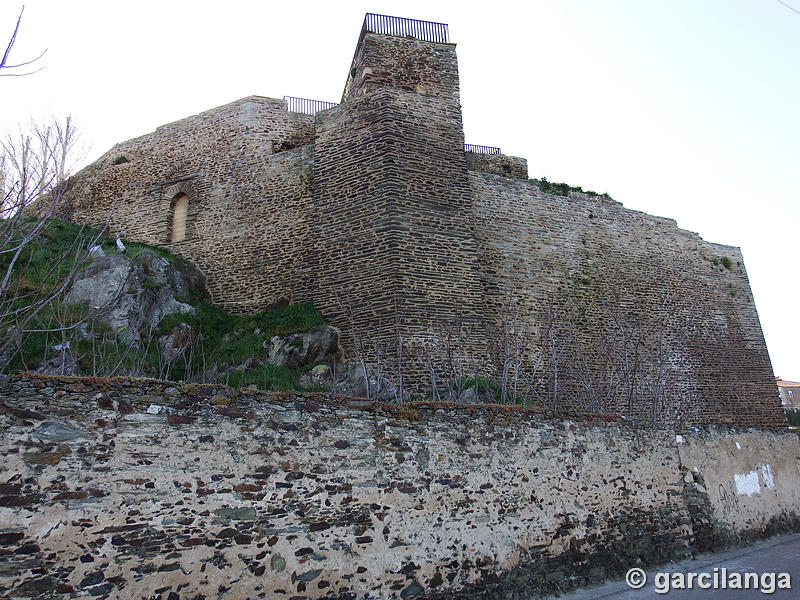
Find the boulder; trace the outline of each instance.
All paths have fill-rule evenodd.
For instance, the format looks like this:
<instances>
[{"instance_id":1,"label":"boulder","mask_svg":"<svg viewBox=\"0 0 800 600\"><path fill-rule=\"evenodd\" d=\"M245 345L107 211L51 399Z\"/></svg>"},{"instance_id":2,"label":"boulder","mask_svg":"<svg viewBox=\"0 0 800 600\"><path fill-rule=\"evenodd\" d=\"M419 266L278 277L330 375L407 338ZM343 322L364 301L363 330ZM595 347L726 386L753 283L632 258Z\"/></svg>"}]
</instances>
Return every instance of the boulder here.
<instances>
[{"instance_id":1,"label":"boulder","mask_svg":"<svg viewBox=\"0 0 800 600\"><path fill-rule=\"evenodd\" d=\"M363 365L354 362L349 364L340 364L336 366L336 378L331 387L332 391L344 395L375 400L392 403L400 401L398 388L384 379L379 377L367 367L367 377L365 381ZM370 384L367 390L367 380Z\"/></svg>"},{"instance_id":2,"label":"boulder","mask_svg":"<svg viewBox=\"0 0 800 600\"><path fill-rule=\"evenodd\" d=\"M154 329L166 315L177 313L194 313L194 308L182 300L194 295L205 295L205 277L190 263L175 263L146 250L132 259L125 255L99 256L75 276L72 286L65 299L65 303L80 303L86 305L94 312L93 321L107 325L115 335L121 336L126 343L140 345L142 332Z\"/></svg>"},{"instance_id":3,"label":"boulder","mask_svg":"<svg viewBox=\"0 0 800 600\"><path fill-rule=\"evenodd\" d=\"M48 359L42 362L35 372L40 374L60 376L78 376L82 375L77 359L67 347L56 352Z\"/></svg>"},{"instance_id":4,"label":"boulder","mask_svg":"<svg viewBox=\"0 0 800 600\"><path fill-rule=\"evenodd\" d=\"M318 325L306 332L293 334L284 337L274 336L268 341L268 353L266 361L271 364L283 366L292 369L322 361L337 354L339 350L339 329L328 325Z\"/></svg>"},{"instance_id":5,"label":"boulder","mask_svg":"<svg viewBox=\"0 0 800 600\"><path fill-rule=\"evenodd\" d=\"M331 367L326 364L318 364L308 371L298 376L298 381L307 386L322 385L329 389L332 384L332 372Z\"/></svg>"},{"instance_id":6,"label":"boulder","mask_svg":"<svg viewBox=\"0 0 800 600\"><path fill-rule=\"evenodd\" d=\"M171 362L183 355L195 339L195 333L191 326L185 323L180 323L168 334L158 338L158 342L161 359L166 362Z\"/></svg>"},{"instance_id":7,"label":"boulder","mask_svg":"<svg viewBox=\"0 0 800 600\"><path fill-rule=\"evenodd\" d=\"M483 390L477 389L473 386L464 390L458 398L458 402L466 404L492 404L498 402L494 393L492 390Z\"/></svg>"}]
</instances>

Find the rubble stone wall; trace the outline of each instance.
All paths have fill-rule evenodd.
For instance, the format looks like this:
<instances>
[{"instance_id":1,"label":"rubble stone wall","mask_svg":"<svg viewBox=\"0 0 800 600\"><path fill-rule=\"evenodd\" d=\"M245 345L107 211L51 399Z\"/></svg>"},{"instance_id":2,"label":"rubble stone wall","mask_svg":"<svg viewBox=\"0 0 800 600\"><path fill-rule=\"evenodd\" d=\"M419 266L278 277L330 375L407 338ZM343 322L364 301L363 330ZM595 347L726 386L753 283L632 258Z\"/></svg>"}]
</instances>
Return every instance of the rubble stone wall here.
<instances>
[{"instance_id":1,"label":"rubble stone wall","mask_svg":"<svg viewBox=\"0 0 800 600\"><path fill-rule=\"evenodd\" d=\"M465 154L468 170L482 171L519 179L528 180L528 173L527 160L523 158L510 156L499 154L500 155L485 154L468 151Z\"/></svg>"},{"instance_id":2,"label":"rubble stone wall","mask_svg":"<svg viewBox=\"0 0 800 600\"><path fill-rule=\"evenodd\" d=\"M285 101L253 96L158 128L156 132L119 144L73 179L69 197L75 198L73 219L109 229L112 234L166 248L197 263L206 275L213 300L233 312L255 312L281 299L307 299L313 180L312 169L314 132L312 116L287 112ZM172 199L183 192L189 199L185 240L170 244Z\"/></svg>"},{"instance_id":3,"label":"rubble stone wall","mask_svg":"<svg viewBox=\"0 0 800 600\"><path fill-rule=\"evenodd\" d=\"M780 404L770 362L740 250L734 247L707 242L694 233L677 228L676 221L626 209L608 197L572 192L567 197L542 192L535 182L470 170L476 236L487 305L497 323L504 298L512 298L521 323L534 331L544 324L549 309L557 323L571 322L588 355L601 355L608 339L644 339L643 356L668 358L671 376L677 378L670 385L688 400L683 409L688 423L726 423L738 426L786 427L786 421ZM625 410L620 405L605 410Z\"/></svg>"},{"instance_id":4,"label":"rubble stone wall","mask_svg":"<svg viewBox=\"0 0 800 600\"><path fill-rule=\"evenodd\" d=\"M724 430L690 431L677 438L670 431L636 431L618 421L547 419L540 413L498 406L430 404L390 406L322 394L275 393L145 380L20 377L5 381L0 389L0 594L17 598L213 598L452 598L465 593L472 598L522 598L534 591L553 591L620 573L633 565L654 564L684 557L698 548L696 529L728 542L796 526L799 444L795 434ZM736 487L738 474L755 471L760 490L750 481ZM727 506L735 500L748 518L731 518ZM729 490L727 500L716 497L717 483Z\"/></svg>"},{"instance_id":5,"label":"rubble stone wall","mask_svg":"<svg viewBox=\"0 0 800 600\"><path fill-rule=\"evenodd\" d=\"M775 435L756 430L738 431L717 427L713 427L678 436L678 449L688 491L696 491L705 496L707 515L694 515L693 521L698 550L717 549L744 539L777 533L796 526L796 519L800 505L800 487L786 484L795 480L800 472L800 447L794 434Z\"/></svg>"}]
</instances>

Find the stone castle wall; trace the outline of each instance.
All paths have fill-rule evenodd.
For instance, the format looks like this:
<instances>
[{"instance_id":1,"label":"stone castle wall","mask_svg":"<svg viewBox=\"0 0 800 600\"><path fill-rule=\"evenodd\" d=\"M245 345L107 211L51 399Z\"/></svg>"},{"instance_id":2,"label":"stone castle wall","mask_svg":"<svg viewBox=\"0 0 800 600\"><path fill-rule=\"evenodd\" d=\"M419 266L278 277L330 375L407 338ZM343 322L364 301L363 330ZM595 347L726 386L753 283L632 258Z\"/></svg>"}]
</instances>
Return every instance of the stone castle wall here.
<instances>
[{"instance_id":1,"label":"stone castle wall","mask_svg":"<svg viewBox=\"0 0 800 600\"><path fill-rule=\"evenodd\" d=\"M416 383L429 380L425 365L430 348L437 344L437 329L459 323L464 374L475 364L483 371L498 374L498 334L508 320L507 302L512 302L517 326L534 337L522 367L534 364L546 345L537 337L550 316L571 328L566 351L588 356L586 372L602 373L609 346L635 338L642 351L642 373L660 369L669 374L672 394L679 402L672 420L785 426L768 355L739 249L708 243L669 220L627 210L608 198L572 192L566 197L545 193L528 179L525 159L464 152L455 46L363 31L357 47L343 104L311 116L287 112L283 100L251 97L163 127L152 134L121 144L74 178L75 218L103 224L128 238L162 245L198 263L207 275L214 301L235 312L255 312L281 300L311 300L329 321L344 328L348 351L352 345L342 305L352 310L352 321L363 343L378 341L390 354L398 336L403 340L406 369ZM189 195L187 239L169 245L170 203L177 192ZM631 391L592 404L591 411L630 413ZM588 384L572 373L573 387ZM113 164L123 155L129 162Z\"/></svg>"},{"instance_id":2,"label":"stone castle wall","mask_svg":"<svg viewBox=\"0 0 800 600\"><path fill-rule=\"evenodd\" d=\"M621 573L633 566L653 565L798 526L800 445L796 435L716 428L676 434L657 430L638 431L618 422L542 418L540 413L496 406L458 406L434 403L393 407L321 394L277 394L169 382L40 377L10 379L0 387L0 455L0 594L17 598L274 598L526 598L533 592L554 591Z\"/></svg>"},{"instance_id":3,"label":"stone castle wall","mask_svg":"<svg viewBox=\"0 0 800 600\"><path fill-rule=\"evenodd\" d=\"M490 173L527 180L528 174L527 160L523 158L508 156L500 154L485 154L468 151L465 155L467 166L470 171L478 171Z\"/></svg>"},{"instance_id":4,"label":"stone castle wall","mask_svg":"<svg viewBox=\"0 0 800 600\"><path fill-rule=\"evenodd\" d=\"M568 197L543 193L535 182L473 171L470 177L483 282L487 299L493 299L494 315L499 314L503 297L514 297L521 323L540 327L549 309L557 323L566 321L575 325L577 342L593 353L603 352L602 342L610 336L644 337L643 355L669 357L673 391L690 399L688 422L785 426L785 420L774 390L772 370L743 262L740 249L707 242L694 233L679 229L674 221L626 209L607 197L571 192ZM624 412L624 406L612 406L607 409Z\"/></svg>"},{"instance_id":5,"label":"stone castle wall","mask_svg":"<svg viewBox=\"0 0 800 600\"><path fill-rule=\"evenodd\" d=\"M73 218L101 226L107 224L111 232L129 239L162 246L197 263L207 275L213 300L232 312L255 312L281 299L308 298L307 285L312 217L313 116L287 112L284 101L253 96L159 128L155 132L115 146L96 162L73 178L72 198L79 198ZM170 244L171 202L179 192L189 196L186 240Z\"/></svg>"}]
</instances>

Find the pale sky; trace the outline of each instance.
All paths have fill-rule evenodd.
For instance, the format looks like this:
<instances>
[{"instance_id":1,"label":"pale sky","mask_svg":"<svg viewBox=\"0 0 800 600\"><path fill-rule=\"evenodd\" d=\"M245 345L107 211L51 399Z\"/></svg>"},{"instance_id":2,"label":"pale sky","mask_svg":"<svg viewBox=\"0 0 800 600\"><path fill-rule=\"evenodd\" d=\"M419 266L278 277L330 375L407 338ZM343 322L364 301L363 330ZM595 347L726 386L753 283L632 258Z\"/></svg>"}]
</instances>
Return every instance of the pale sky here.
<instances>
[{"instance_id":1,"label":"pale sky","mask_svg":"<svg viewBox=\"0 0 800 600\"><path fill-rule=\"evenodd\" d=\"M46 48L41 71L29 77L0 77L0 132L34 119L72 114L88 150L81 165L95 159L116 143L153 131L156 127L252 94L279 98L290 95L338 102L366 11L448 23L458 52L466 142L501 147L504 153L528 158L530 177L542 177L609 194L629 208L676 219L680 227L697 232L707 240L741 247L776 375L800 382L800 324L797 316L800 282L797 264L800 232L800 15L776 0L540 0L482 3L424 1L374 2L152 1L28 0L11 62L29 59ZM15 0L0 1L0 38L4 47L23 2ZM800 12L800 0L784 1Z\"/></svg>"}]
</instances>

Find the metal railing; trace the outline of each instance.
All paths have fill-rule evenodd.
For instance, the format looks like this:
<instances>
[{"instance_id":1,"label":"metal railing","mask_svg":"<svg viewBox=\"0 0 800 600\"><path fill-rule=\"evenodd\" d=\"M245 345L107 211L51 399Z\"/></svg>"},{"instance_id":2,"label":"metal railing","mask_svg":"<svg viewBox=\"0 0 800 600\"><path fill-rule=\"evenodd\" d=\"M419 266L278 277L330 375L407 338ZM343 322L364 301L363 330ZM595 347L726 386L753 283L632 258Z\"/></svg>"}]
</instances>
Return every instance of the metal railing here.
<instances>
[{"instance_id":1,"label":"metal railing","mask_svg":"<svg viewBox=\"0 0 800 600\"><path fill-rule=\"evenodd\" d=\"M397 36L410 36L425 41L440 43L449 43L449 32L447 24L419 20L367 13L364 22L362 30L380 34L385 34Z\"/></svg>"},{"instance_id":2,"label":"metal railing","mask_svg":"<svg viewBox=\"0 0 800 600\"><path fill-rule=\"evenodd\" d=\"M289 96L284 96L284 100L286 101L288 111L313 115L322 110L328 109L338 105L337 103Z\"/></svg>"},{"instance_id":3,"label":"metal railing","mask_svg":"<svg viewBox=\"0 0 800 600\"><path fill-rule=\"evenodd\" d=\"M500 155L502 150L498 147L493 147L480 145L468 144L464 144L464 151L469 152L493 155Z\"/></svg>"}]
</instances>

